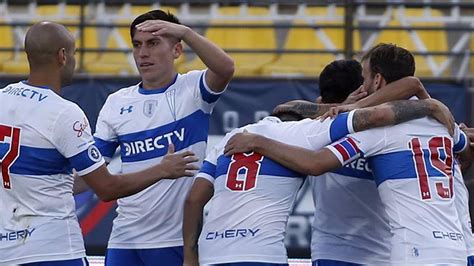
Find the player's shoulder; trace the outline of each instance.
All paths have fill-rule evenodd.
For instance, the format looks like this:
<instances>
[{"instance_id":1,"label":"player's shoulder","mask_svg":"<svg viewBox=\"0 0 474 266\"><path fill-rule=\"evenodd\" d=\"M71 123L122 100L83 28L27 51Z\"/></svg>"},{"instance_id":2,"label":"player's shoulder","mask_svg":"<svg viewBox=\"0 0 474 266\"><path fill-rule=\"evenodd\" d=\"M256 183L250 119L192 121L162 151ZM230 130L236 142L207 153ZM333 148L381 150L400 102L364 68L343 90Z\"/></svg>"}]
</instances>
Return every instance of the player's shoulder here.
<instances>
[{"instance_id":1,"label":"player's shoulder","mask_svg":"<svg viewBox=\"0 0 474 266\"><path fill-rule=\"evenodd\" d=\"M112 93L108 96L108 99L116 100L121 99L125 96L128 96L134 93L138 90L140 84L137 84L126 87L123 87Z\"/></svg>"}]
</instances>

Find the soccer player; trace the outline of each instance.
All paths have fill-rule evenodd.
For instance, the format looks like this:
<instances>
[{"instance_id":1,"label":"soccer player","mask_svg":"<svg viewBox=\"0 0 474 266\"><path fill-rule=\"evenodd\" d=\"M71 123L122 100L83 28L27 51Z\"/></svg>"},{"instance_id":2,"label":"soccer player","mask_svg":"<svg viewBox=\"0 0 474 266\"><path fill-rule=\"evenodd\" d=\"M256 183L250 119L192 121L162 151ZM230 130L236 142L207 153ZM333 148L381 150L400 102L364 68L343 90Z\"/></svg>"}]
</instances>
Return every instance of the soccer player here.
<instances>
[{"instance_id":1,"label":"soccer player","mask_svg":"<svg viewBox=\"0 0 474 266\"><path fill-rule=\"evenodd\" d=\"M306 150L273 141L254 135L251 147L242 147L242 141L249 141L249 137L229 140L226 154L251 150L265 155L290 168L303 173L318 174L327 170L347 163L363 155L368 158L383 205L388 216L392 235L390 263L412 265L412 264L439 263L466 264L466 247L462 229L453 199L453 152L468 151L466 137L457 127L453 139L441 124L429 118L422 118L393 126L369 130L353 134L318 152ZM372 92L379 89L400 76L414 75L414 60L412 55L405 49L391 45L383 44L375 47L364 57L363 66L364 85ZM278 152L285 149L284 153Z\"/></svg>"},{"instance_id":2,"label":"soccer player","mask_svg":"<svg viewBox=\"0 0 474 266\"><path fill-rule=\"evenodd\" d=\"M390 247L390 229L388 223L388 218L385 213L367 162L364 158L360 158L345 166L318 176L309 176L308 180L312 189L312 193L315 209L312 226L311 247L311 258L314 265L353 265L357 264L380 265L389 263ZM317 98L317 103L341 103L363 83L362 70L360 63L354 60L337 60L326 66L321 73L319 79L319 85L321 96ZM407 86L404 80L400 86Z\"/></svg>"},{"instance_id":3,"label":"soccer player","mask_svg":"<svg viewBox=\"0 0 474 266\"><path fill-rule=\"evenodd\" d=\"M316 150L350 132L362 130L376 126L391 124L426 115L433 111L433 106L440 106L435 100L429 99L419 103L413 102L403 103L411 107L401 110L397 107L400 103L396 102L367 109L363 109L340 115L334 120L327 120L323 122L306 119L299 122L291 122L283 123L275 117L270 117L258 123L237 129L228 134L212 151L208 156L196 178L185 204L183 230L185 245L185 265L198 265L198 253L200 264L231 265L245 262L249 265L287 265L286 249L283 242L286 223L297 192L303 181L304 175L290 170L258 153L228 155L224 156L224 146L233 135L244 130L301 147ZM203 207L212 198L208 215L201 233Z\"/></svg>"},{"instance_id":4,"label":"soccer player","mask_svg":"<svg viewBox=\"0 0 474 266\"><path fill-rule=\"evenodd\" d=\"M74 199L72 193L73 179L69 169L74 168L102 200L110 200L134 194L165 178L177 178L183 176L192 176L197 167L189 164L198 160L189 152L172 154L172 147L163 160L151 168L135 173L124 175L112 175L108 172L101 154L94 144L88 121L82 110L75 104L60 97L60 88L70 83L75 66L75 44L73 36L61 25L49 22L40 22L32 26L26 34L25 47L30 68L28 80L11 84L0 90L0 178L1 182L0 193L0 265L20 264L29 266L48 265L87 265L82 234L76 217Z\"/></svg>"},{"instance_id":5,"label":"soccer player","mask_svg":"<svg viewBox=\"0 0 474 266\"><path fill-rule=\"evenodd\" d=\"M177 150L189 150L194 152L202 162L205 155L210 115L214 106L230 80L234 71L234 61L221 49L189 28L180 24L178 19L173 15L160 10L153 10L137 17L132 23L130 27L134 58L142 80L139 84L122 89L108 97L99 115L95 136L97 146L107 160L111 158L119 145L121 149L122 171L126 173L142 169L161 160L165 154L168 146L174 144ZM114 221L106 256L106 265L158 265L182 265L182 210L186 195L193 182L186 178L159 183L142 192L118 201L117 216ZM182 53L182 40L201 58L208 70L191 71L184 74L178 74L174 68L173 63Z\"/></svg>"}]
</instances>

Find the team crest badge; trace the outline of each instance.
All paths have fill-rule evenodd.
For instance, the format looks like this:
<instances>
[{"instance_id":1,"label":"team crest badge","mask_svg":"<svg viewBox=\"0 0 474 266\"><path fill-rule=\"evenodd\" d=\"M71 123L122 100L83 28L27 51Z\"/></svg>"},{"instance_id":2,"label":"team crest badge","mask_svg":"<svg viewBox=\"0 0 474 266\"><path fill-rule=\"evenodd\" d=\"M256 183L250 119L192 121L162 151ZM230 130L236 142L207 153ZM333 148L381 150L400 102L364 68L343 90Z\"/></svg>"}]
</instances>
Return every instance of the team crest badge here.
<instances>
[{"instance_id":1,"label":"team crest badge","mask_svg":"<svg viewBox=\"0 0 474 266\"><path fill-rule=\"evenodd\" d=\"M101 154L97 147L96 147L93 145L91 145L88 149L88 155L91 160L95 162L99 162L101 159Z\"/></svg>"},{"instance_id":2,"label":"team crest badge","mask_svg":"<svg viewBox=\"0 0 474 266\"><path fill-rule=\"evenodd\" d=\"M158 101L156 100L146 100L144 103L143 111L144 115L148 117L153 117L151 116L155 113L158 103Z\"/></svg>"}]
</instances>

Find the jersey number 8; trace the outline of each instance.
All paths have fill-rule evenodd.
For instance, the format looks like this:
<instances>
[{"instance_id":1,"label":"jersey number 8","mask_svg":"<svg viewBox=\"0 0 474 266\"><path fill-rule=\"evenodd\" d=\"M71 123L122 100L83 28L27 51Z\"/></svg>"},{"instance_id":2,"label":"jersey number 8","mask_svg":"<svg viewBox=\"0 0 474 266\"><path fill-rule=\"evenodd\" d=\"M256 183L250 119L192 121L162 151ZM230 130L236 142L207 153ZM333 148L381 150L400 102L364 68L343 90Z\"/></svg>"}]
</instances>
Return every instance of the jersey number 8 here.
<instances>
[{"instance_id":1,"label":"jersey number 8","mask_svg":"<svg viewBox=\"0 0 474 266\"><path fill-rule=\"evenodd\" d=\"M6 153L0 160L0 166L3 179L3 186L7 189L11 189L10 172L10 168L18 157L19 156L20 136L20 128L12 127L4 125L0 125L0 142L6 142L5 138L8 137L10 138L10 142L9 149Z\"/></svg>"},{"instance_id":2,"label":"jersey number 8","mask_svg":"<svg viewBox=\"0 0 474 266\"><path fill-rule=\"evenodd\" d=\"M248 191L256 186L257 177L260 171L261 163L264 157L264 156L257 153L252 153L248 155L242 153L238 153L231 156L231 162L229 165L226 183L227 188L233 191ZM245 175L246 178L238 179L239 174Z\"/></svg>"}]
</instances>

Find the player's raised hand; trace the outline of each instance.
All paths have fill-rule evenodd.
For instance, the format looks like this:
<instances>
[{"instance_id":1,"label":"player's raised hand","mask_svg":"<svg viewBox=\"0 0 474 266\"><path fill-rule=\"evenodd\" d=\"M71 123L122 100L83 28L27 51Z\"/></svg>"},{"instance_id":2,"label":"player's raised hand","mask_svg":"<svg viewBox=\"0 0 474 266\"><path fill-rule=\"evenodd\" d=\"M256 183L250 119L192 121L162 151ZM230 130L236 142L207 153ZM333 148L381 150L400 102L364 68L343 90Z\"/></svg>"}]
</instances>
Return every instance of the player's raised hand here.
<instances>
[{"instance_id":1,"label":"player's raised hand","mask_svg":"<svg viewBox=\"0 0 474 266\"><path fill-rule=\"evenodd\" d=\"M432 107L433 108L431 116L437 120L445 126L448 130L450 135L452 136L454 135L455 125L455 121L453 116L448 107L436 99L430 98L431 99L426 99L422 101L429 101L429 103Z\"/></svg>"},{"instance_id":2,"label":"player's raised hand","mask_svg":"<svg viewBox=\"0 0 474 266\"><path fill-rule=\"evenodd\" d=\"M224 155L229 156L233 154L238 153L250 152L254 150L259 137L259 135L251 133L250 133L246 130L245 129L242 133L238 133L233 136L228 140L224 149Z\"/></svg>"},{"instance_id":3,"label":"player's raised hand","mask_svg":"<svg viewBox=\"0 0 474 266\"><path fill-rule=\"evenodd\" d=\"M354 104L348 104L344 105L332 107L326 113L319 117L319 119L321 119L323 121L328 118L334 119L332 118L334 118L340 113L352 111L352 110L357 109L357 106Z\"/></svg>"},{"instance_id":4,"label":"player's raised hand","mask_svg":"<svg viewBox=\"0 0 474 266\"><path fill-rule=\"evenodd\" d=\"M163 158L160 163L162 169L165 169L165 172L161 171L161 176L168 179L174 179L186 176L190 177L194 176L195 172L193 171L200 170L198 166L194 164L198 161L198 159L193 152L189 151L179 152L181 153L175 153L175 149L173 144L169 144L168 148L168 152Z\"/></svg>"},{"instance_id":5,"label":"player's raised hand","mask_svg":"<svg viewBox=\"0 0 474 266\"><path fill-rule=\"evenodd\" d=\"M180 39L182 39L188 31L190 31L189 27L182 25L160 20L148 20L141 23L136 26L137 30L146 32L150 32L154 35L158 36L173 37Z\"/></svg>"},{"instance_id":6,"label":"player's raised hand","mask_svg":"<svg viewBox=\"0 0 474 266\"><path fill-rule=\"evenodd\" d=\"M351 104L355 103L368 95L367 88L365 88L362 84L361 86L350 94L348 96L345 101L341 103L344 105Z\"/></svg>"}]
</instances>

